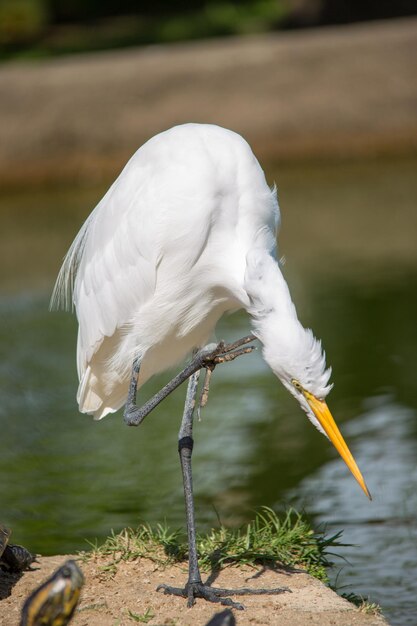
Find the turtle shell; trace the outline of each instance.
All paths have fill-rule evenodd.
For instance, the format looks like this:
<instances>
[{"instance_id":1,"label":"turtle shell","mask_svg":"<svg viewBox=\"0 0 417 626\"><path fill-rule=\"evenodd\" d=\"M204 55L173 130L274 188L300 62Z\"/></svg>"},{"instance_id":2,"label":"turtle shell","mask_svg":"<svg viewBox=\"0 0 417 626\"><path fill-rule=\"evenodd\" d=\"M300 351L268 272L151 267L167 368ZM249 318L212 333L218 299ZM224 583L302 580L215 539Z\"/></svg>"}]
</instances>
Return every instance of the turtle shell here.
<instances>
[{"instance_id":1,"label":"turtle shell","mask_svg":"<svg viewBox=\"0 0 417 626\"><path fill-rule=\"evenodd\" d=\"M4 563L10 572L19 572L28 569L35 559L34 555L28 551L24 546L9 544L4 551L2 556L0 559L0 563Z\"/></svg>"},{"instance_id":2,"label":"turtle shell","mask_svg":"<svg viewBox=\"0 0 417 626\"><path fill-rule=\"evenodd\" d=\"M0 567L2 567L8 571L13 572L19 572L28 568L35 559L35 556L30 553L27 549L22 546L10 544L9 541L12 531L0 523Z\"/></svg>"},{"instance_id":3,"label":"turtle shell","mask_svg":"<svg viewBox=\"0 0 417 626\"><path fill-rule=\"evenodd\" d=\"M232 612L229 608L224 611L217 613L207 622L206 626L236 626L236 621Z\"/></svg>"},{"instance_id":4,"label":"turtle shell","mask_svg":"<svg viewBox=\"0 0 417 626\"><path fill-rule=\"evenodd\" d=\"M55 573L36 589L32 593L27 599L23 606L20 626L36 626L39 624L47 624L50 626L66 626L69 622L74 612L79 600L81 589L84 583L84 577L81 571L73 560L68 560Z\"/></svg>"}]
</instances>

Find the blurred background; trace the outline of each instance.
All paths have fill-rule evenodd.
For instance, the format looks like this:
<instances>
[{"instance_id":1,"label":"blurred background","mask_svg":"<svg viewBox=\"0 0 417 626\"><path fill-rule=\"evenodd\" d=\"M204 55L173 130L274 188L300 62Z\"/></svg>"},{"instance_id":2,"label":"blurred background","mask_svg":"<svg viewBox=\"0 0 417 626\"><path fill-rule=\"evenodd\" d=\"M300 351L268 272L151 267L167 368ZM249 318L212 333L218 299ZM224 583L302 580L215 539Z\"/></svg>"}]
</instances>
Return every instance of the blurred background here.
<instances>
[{"instance_id":1,"label":"blurred background","mask_svg":"<svg viewBox=\"0 0 417 626\"><path fill-rule=\"evenodd\" d=\"M180 0L174 3L167 0L101 0L0 0L0 43L3 57L34 57L130 46L135 45L167 43L186 40L274 31L279 30L389 18L416 14L417 8L414 0L330 0Z\"/></svg>"},{"instance_id":2,"label":"blurred background","mask_svg":"<svg viewBox=\"0 0 417 626\"><path fill-rule=\"evenodd\" d=\"M417 80L417 6L411 0L352 2L337 0L268 0L233 2L175 2L152 1L0 0L0 390L0 487L1 521L12 528L15 541L43 554L71 552L124 527L165 520L174 527L184 527L181 479L175 445L185 390L177 390L136 432L124 427L120 413L97 423L78 413L75 398L77 384L75 366L76 322L69 313L48 312L49 297L62 259L76 232L134 151L151 136L175 124L192 121L222 124L244 135L259 158L270 183L277 183L282 216L279 252L287 258L284 268L302 322L322 338L336 385L328 401L375 496L369 504L328 442L314 430L256 353L215 372L209 404L196 428L195 483L198 524L202 530L219 522L233 526L251 519L255 509L265 504L281 511L291 504L306 511L316 527L326 524L330 534L343 529L343 546L331 579L340 592L361 594L381 604L390 624L416 623L417 401L415 358L417 351ZM249 331L247 316L238 313L220 322L217 337L231 340ZM168 374L150 382L143 393L149 395L167 380Z\"/></svg>"}]
</instances>

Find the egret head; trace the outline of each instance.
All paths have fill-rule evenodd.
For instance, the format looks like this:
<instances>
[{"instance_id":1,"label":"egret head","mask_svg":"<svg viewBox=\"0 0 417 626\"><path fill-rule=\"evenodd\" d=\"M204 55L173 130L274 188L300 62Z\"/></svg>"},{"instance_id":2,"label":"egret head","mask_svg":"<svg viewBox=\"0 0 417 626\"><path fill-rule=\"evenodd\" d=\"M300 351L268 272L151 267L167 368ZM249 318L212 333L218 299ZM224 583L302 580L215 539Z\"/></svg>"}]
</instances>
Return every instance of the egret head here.
<instances>
[{"instance_id":1,"label":"egret head","mask_svg":"<svg viewBox=\"0 0 417 626\"><path fill-rule=\"evenodd\" d=\"M325 355L321 347L321 343L316 339L310 329L304 329L298 320L292 316L283 317L275 328L270 326L271 339L264 346L263 351L265 359L283 384L296 399L312 423L332 442L366 495L371 499L369 491L358 467L333 418L325 400L332 387L329 383L331 368L326 368Z\"/></svg>"}]
</instances>

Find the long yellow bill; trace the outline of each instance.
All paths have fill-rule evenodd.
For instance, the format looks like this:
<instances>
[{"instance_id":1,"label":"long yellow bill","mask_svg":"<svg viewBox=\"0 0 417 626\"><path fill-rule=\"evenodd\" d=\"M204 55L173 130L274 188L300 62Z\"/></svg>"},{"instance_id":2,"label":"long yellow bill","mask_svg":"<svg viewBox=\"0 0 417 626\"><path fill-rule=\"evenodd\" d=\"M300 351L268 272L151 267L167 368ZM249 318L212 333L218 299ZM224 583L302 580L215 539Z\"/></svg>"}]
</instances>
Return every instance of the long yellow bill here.
<instances>
[{"instance_id":1,"label":"long yellow bill","mask_svg":"<svg viewBox=\"0 0 417 626\"><path fill-rule=\"evenodd\" d=\"M369 499L373 500L361 473L357 465L355 460L343 438L335 421L331 414L326 402L318 399L315 396L304 390L304 394L313 412L320 424L359 484Z\"/></svg>"}]
</instances>

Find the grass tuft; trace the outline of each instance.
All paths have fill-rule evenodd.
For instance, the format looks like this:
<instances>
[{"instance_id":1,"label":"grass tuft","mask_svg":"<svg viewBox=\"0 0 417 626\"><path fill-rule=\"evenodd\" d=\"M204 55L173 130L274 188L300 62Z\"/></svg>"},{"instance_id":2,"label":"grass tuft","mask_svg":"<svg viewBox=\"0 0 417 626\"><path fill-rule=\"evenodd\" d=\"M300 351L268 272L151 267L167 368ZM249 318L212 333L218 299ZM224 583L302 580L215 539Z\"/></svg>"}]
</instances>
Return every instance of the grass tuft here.
<instances>
[{"instance_id":1,"label":"grass tuft","mask_svg":"<svg viewBox=\"0 0 417 626\"><path fill-rule=\"evenodd\" d=\"M310 574L324 582L329 582L326 569L332 565L329 549L341 545L339 540L341 532L327 538L324 532L314 532L307 521L296 510L290 509L281 520L272 509L264 507L256 515L254 520L241 528L231 529L221 526L197 537L197 544L200 566L204 571L222 568L229 565L280 565L304 569ZM88 559L98 556L111 557L111 561L101 568L111 574L115 572L120 561L132 560L145 557L161 565L184 561L187 557L187 545L179 531L170 531L166 525L158 524L155 529L147 525L141 525L137 530L127 529L118 534L113 533L102 546L93 545L91 553L83 553L83 558Z\"/></svg>"},{"instance_id":2,"label":"grass tuft","mask_svg":"<svg viewBox=\"0 0 417 626\"><path fill-rule=\"evenodd\" d=\"M113 559L103 568L110 571L116 569L119 562L133 560L143 557L147 558L161 565L167 565L171 563L181 561L186 558L187 552L186 546L180 543L180 531L171 531L165 524L159 524L154 528L147 524L142 524L135 530L128 528L117 534L113 532L100 547L97 543L90 543L91 548L90 552L82 552L81 556L85 561L98 556L109 556Z\"/></svg>"},{"instance_id":3,"label":"grass tuft","mask_svg":"<svg viewBox=\"0 0 417 626\"><path fill-rule=\"evenodd\" d=\"M152 620L155 615L156 614L152 611L153 610L149 608L142 614L138 614L128 610L128 614L131 619L136 622L141 623L147 623L151 620Z\"/></svg>"},{"instance_id":4,"label":"grass tuft","mask_svg":"<svg viewBox=\"0 0 417 626\"><path fill-rule=\"evenodd\" d=\"M342 593L341 596L347 600L355 605L359 610L361 612L365 614L378 615L382 613L381 605L372 602L367 598L352 592L348 593Z\"/></svg>"},{"instance_id":5,"label":"grass tuft","mask_svg":"<svg viewBox=\"0 0 417 626\"><path fill-rule=\"evenodd\" d=\"M301 567L309 573L323 581L328 582L326 568L332 565L328 557L328 547L338 545L339 533L327 538L323 533L315 533L303 516L291 508L281 520L271 508L263 507L252 522L239 529L228 529L224 527L211 531L208 535L198 538L198 549L202 568L219 567L229 564L239 564L254 565L258 564L271 565L278 563L289 567Z\"/></svg>"}]
</instances>

